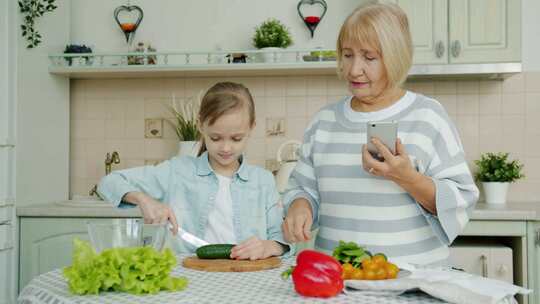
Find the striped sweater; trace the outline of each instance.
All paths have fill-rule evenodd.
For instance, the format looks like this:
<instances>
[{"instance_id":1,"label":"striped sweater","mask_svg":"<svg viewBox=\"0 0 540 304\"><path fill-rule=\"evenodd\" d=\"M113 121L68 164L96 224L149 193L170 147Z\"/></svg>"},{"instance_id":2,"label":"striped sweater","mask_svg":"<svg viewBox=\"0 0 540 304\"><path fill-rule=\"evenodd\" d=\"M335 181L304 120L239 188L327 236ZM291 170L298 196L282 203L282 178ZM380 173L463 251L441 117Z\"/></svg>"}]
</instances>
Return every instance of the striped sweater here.
<instances>
[{"instance_id":1,"label":"striped sweater","mask_svg":"<svg viewBox=\"0 0 540 304\"><path fill-rule=\"evenodd\" d=\"M366 247L372 252L383 252L395 261L424 265L446 265L449 254L448 246L463 229L478 198L479 192L472 178L457 131L444 109L436 100L408 91L401 99L388 108L374 112L354 112L351 107L351 97L325 107L318 112L305 132L299 160L291 176L283 200L287 211L294 198L303 197L309 201L313 210L314 229L319 228L315 244L318 250L331 252L339 240L354 241ZM384 178L371 175L362 168L361 152L366 140L367 121L398 120L398 136L402 141L415 169L433 180L436 190L436 202L437 216L430 214L410 195L394 182Z\"/></svg>"}]
</instances>

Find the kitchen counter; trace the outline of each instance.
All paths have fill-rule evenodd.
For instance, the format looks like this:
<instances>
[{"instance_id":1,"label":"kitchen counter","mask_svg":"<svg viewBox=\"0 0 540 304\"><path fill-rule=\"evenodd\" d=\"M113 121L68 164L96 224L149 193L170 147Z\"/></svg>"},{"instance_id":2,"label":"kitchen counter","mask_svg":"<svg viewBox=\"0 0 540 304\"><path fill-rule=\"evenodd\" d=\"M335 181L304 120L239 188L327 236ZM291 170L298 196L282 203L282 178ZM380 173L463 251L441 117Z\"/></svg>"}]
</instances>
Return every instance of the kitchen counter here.
<instances>
[{"instance_id":1,"label":"kitchen counter","mask_svg":"<svg viewBox=\"0 0 540 304\"><path fill-rule=\"evenodd\" d=\"M80 204L80 206L67 206L56 203L49 203L45 204L40 204L17 207L16 210L17 217L142 217L139 208L128 208L122 209L110 207L99 206L95 206ZM491 220L514 221L525 220L540 221L540 202L519 203L509 203L505 205L490 205L483 203L478 203L471 216L471 220Z\"/></svg>"},{"instance_id":2,"label":"kitchen counter","mask_svg":"<svg viewBox=\"0 0 540 304\"><path fill-rule=\"evenodd\" d=\"M54 203L39 204L17 207L16 212L17 217L67 217L71 218L75 217L110 218L124 218L143 217L138 207L129 208L118 208L100 205L96 206L89 204L80 203L78 204L72 204L72 206L65 206L68 204L63 204L64 202Z\"/></svg>"},{"instance_id":3,"label":"kitchen counter","mask_svg":"<svg viewBox=\"0 0 540 304\"><path fill-rule=\"evenodd\" d=\"M540 221L540 202L515 202L506 204L498 205L479 203L476 206L471 216L471 220L500 220L507 221L521 220Z\"/></svg>"}]
</instances>

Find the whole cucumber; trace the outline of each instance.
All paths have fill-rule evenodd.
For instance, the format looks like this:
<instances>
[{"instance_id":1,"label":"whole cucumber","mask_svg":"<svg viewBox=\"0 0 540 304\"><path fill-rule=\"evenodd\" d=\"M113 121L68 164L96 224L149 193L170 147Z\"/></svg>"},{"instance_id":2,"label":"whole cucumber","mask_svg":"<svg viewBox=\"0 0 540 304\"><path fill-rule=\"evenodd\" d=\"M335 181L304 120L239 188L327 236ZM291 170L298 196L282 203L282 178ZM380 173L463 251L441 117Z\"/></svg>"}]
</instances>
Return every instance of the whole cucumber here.
<instances>
[{"instance_id":1,"label":"whole cucumber","mask_svg":"<svg viewBox=\"0 0 540 304\"><path fill-rule=\"evenodd\" d=\"M196 250L196 254L198 258L203 259L230 259L231 249L236 245L232 244L212 244L208 245L202 246Z\"/></svg>"}]
</instances>

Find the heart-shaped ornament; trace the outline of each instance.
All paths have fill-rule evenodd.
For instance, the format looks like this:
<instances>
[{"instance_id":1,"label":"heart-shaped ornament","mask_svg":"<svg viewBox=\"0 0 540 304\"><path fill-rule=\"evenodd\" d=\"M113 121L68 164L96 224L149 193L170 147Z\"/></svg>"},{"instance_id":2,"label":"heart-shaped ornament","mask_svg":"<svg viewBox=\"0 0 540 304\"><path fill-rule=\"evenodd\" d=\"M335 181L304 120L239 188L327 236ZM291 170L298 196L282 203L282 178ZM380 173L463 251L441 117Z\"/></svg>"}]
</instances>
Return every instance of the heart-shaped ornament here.
<instances>
[{"instance_id":1,"label":"heart-shaped ornament","mask_svg":"<svg viewBox=\"0 0 540 304\"><path fill-rule=\"evenodd\" d=\"M143 10L138 6L127 6L123 5L116 8L114 12L114 16L115 20L123 32L126 38L126 42L130 43L129 42L137 29L143 18Z\"/></svg>"},{"instance_id":2,"label":"heart-shaped ornament","mask_svg":"<svg viewBox=\"0 0 540 304\"><path fill-rule=\"evenodd\" d=\"M297 10L299 15L310 31L311 32L311 36L313 39L315 29L319 24L322 20L327 10L327 3L323 0L301 0L297 6ZM311 13L314 9L310 8L314 6L320 6L319 14L319 15Z\"/></svg>"}]
</instances>

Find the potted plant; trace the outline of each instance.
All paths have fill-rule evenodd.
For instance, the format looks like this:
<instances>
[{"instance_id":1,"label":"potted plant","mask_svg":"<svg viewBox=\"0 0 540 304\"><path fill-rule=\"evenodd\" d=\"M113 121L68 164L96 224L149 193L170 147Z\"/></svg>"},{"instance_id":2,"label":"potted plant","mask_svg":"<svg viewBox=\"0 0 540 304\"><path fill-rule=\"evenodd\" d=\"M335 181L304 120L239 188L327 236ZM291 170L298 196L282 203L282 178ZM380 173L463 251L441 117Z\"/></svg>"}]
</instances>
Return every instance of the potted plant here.
<instances>
[{"instance_id":1,"label":"potted plant","mask_svg":"<svg viewBox=\"0 0 540 304\"><path fill-rule=\"evenodd\" d=\"M255 28L255 33L253 37L253 45L258 49L262 49L268 51L273 51L288 47L293 43L290 32L286 26L282 24L279 20L270 18ZM263 53L263 58L265 62L272 62L278 59L278 53L266 52L268 53Z\"/></svg>"},{"instance_id":2,"label":"potted plant","mask_svg":"<svg viewBox=\"0 0 540 304\"><path fill-rule=\"evenodd\" d=\"M486 199L486 203L495 204L504 204L506 200L509 184L525 176L521 172L524 166L516 160L510 161L508 159L509 153L486 153L481 155L480 160L475 160L475 164L478 166L478 170L475 175L476 180L482 183Z\"/></svg>"},{"instance_id":3,"label":"potted plant","mask_svg":"<svg viewBox=\"0 0 540 304\"><path fill-rule=\"evenodd\" d=\"M69 44L71 45L66 45L64 52L64 54L85 54L92 53L92 49L84 44L83 45ZM77 57L67 57L65 58L68 63L68 65L75 65L79 63L83 63L87 65L92 65L93 62L92 57L86 56L81 56L83 57L78 57L80 61L77 61ZM84 62L79 62L82 60Z\"/></svg>"},{"instance_id":4,"label":"potted plant","mask_svg":"<svg viewBox=\"0 0 540 304\"><path fill-rule=\"evenodd\" d=\"M200 135L197 123L197 118L200 104L198 99L191 98L182 103L177 104L174 94L173 96L172 105L168 106L170 111L174 116L174 120L166 120L172 125L179 140L179 150L178 155L189 155L196 156L198 152Z\"/></svg>"}]
</instances>

